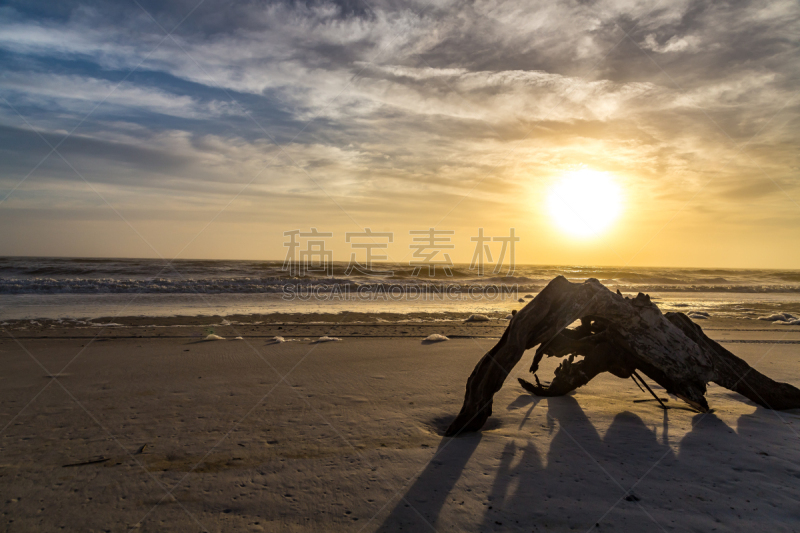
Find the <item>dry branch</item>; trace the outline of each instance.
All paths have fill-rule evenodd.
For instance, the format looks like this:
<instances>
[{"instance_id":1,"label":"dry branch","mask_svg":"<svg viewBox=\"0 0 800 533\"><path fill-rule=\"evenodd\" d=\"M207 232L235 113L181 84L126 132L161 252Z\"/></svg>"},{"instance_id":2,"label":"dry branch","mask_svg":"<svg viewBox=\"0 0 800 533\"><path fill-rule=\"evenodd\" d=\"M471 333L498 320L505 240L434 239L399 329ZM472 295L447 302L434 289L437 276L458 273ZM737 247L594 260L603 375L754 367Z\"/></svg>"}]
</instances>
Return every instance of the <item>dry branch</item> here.
<instances>
[{"instance_id":1,"label":"dry branch","mask_svg":"<svg viewBox=\"0 0 800 533\"><path fill-rule=\"evenodd\" d=\"M791 385L776 382L754 370L745 362L706 336L698 326L682 313L662 313L648 296L640 293L636 298L627 298L612 292L594 278L582 283L571 283L560 275L514 316L499 342L479 361L468 380L462 409L447 431L447 435L479 430L492 413L492 398L525 351L538 345L530 371L534 374L536 385L520 380L525 389L538 396L559 396L581 387L603 371L625 379L638 370L696 409L702 411L709 410L705 396L707 383L712 382L740 393L760 405L774 409L800 408L800 390ZM536 376L539 362L545 356L568 357L557 369L550 385L542 385ZM575 330L566 328L577 320L582 322Z\"/></svg>"}]
</instances>

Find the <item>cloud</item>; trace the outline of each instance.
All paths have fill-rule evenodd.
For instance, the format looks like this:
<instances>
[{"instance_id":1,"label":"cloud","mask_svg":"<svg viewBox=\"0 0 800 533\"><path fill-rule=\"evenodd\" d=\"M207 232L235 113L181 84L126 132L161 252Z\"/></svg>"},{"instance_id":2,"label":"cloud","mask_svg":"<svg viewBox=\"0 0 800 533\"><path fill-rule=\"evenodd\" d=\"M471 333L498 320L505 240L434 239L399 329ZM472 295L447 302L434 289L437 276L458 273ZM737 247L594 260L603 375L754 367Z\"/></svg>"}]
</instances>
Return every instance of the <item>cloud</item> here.
<instances>
[{"instance_id":1,"label":"cloud","mask_svg":"<svg viewBox=\"0 0 800 533\"><path fill-rule=\"evenodd\" d=\"M785 194L755 176L769 174L790 194L795 194L798 104L794 99L800 64L796 49L800 10L795 2L722 4L689 1L640 3L444 2L431 5L389 2L287 2L203 4L167 38L160 26L171 31L196 4L192 2L143 3L158 23L135 5L61 3L49 17L41 16L36 3L12 3L0 11L1 95L15 108L0 106L1 133L7 141L3 182L11 188L48 150L19 117L17 112L53 144L80 123L62 152L86 177L123 196L128 207L153 203L150 191L158 191L179 209L203 211L254 179L232 208L253 217L249 207L266 201L295 202L301 212L303 196L330 207L332 195L359 217L415 215L430 210L430 197L453 203L472 191L489 205L510 205L541 190L564 170L583 164L614 173L631 188L672 208L688 195L707 190L720 210L735 214L738 202L750 195L773 199ZM31 179L31 185L46 183L58 192L77 178L69 168L48 160ZM43 201L40 192L25 201ZM392 205L376 209L388 197Z\"/></svg>"},{"instance_id":2,"label":"cloud","mask_svg":"<svg viewBox=\"0 0 800 533\"><path fill-rule=\"evenodd\" d=\"M33 105L47 109L87 114L102 102L102 112L117 114L148 112L185 118L204 119L213 119L230 114L243 114L239 107L230 102L215 100L203 102L191 96L173 94L161 89L125 81L116 83L108 80L84 76L51 74L47 73L14 72L5 74L2 81L3 89L9 93L11 98L24 105Z\"/></svg>"},{"instance_id":3,"label":"cloud","mask_svg":"<svg viewBox=\"0 0 800 533\"><path fill-rule=\"evenodd\" d=\"M642 46L644 48L662 54L674 52L696 51L701 42L699 38L692 36L683 37L673 36L668 39L665 43L661 44L657 42L655 34L648 34Z\"/></svg>"}]
</instances>

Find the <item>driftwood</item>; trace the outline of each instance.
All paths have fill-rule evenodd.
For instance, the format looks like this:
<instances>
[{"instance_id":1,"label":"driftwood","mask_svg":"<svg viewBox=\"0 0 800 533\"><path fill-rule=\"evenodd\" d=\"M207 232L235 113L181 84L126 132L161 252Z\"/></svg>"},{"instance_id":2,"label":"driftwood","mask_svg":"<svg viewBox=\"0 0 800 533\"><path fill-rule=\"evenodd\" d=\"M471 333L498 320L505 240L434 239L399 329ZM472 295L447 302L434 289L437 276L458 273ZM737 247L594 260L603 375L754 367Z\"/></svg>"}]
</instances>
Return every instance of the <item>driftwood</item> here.
<instances>
[{"instance_id":1,"label":"driftwood","mask_svg":"<svg viewBox=\"0 0 800 533\"><path fill-rule=\"evenodd\" d=\"M745 362L706 336L700 327L682 313L662 313L646 294L628 298L612 292L594 278L582 283L572 283L560 275L514 316L499 342L478 362L467 382L465 398L461 411L445 433L450 436L462 431L478 431L492 413L492 398L525 351L538 345L530 370L534 375L536 385L520 379L520 385L536 396L561 396L587 383L599 373L608 372L622 378L629 378L638 370L701 413L710 410L705 397L707 383L712 382L739 393L763 407L780 410L800 407L800 389L788 384L776 382L753 369ZM544 355L568 358L560 364L550 385L542 385L535 374ZM573 329L566 328L578 319L581 325Z\"/></svg>"}]
</instances>

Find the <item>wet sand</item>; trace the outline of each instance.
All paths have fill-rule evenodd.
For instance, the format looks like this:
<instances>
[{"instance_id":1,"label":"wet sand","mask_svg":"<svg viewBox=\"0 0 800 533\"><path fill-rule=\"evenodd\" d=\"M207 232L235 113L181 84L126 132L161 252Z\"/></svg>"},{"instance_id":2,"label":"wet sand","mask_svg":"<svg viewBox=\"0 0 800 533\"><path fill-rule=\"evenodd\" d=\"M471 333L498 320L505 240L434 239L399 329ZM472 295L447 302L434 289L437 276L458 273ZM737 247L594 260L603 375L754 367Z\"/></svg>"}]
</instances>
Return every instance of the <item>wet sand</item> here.
<instances>
[{"instance_id":1,"label":"wet sand","mask_svg":"<svg viewBox=\"0 0 800 533\"><path fill-rule=\"evenodd\" d=\"M23 322L7 324L0 345L3 368L0 384L0 487L4 530L157 531L598 531L797 531L800 517L800 411L773 412L756 406L736 394L712 385L707 396L714 413L698 415L671 397L668 411L659 410L632 382L604 374L566 398L538 399L525 394L514 378L525 376L532 353L526 354L495 398L494 413L482 432L449 439L441 432L460 407L465 382L476 361L492 346L506 325L499 315L488 322L462 323L463 316L443 317L450 323L417 316L398 324L397 317L365 317L285 316L202 318L188 324L190 318L115 320L126 327ZM774 378L800 385L800 329L754 321L706 320L701 325L729 349ZM432 332L448 335L451 341L427 344L421 340ZM558 361L548 360L539 375L549 376ZM202 341L211 329L225 341ZM323 334L338 337L341 341L314 343ZM271 341L278 334L289 342Z\"/></svg>"}]
</instances>

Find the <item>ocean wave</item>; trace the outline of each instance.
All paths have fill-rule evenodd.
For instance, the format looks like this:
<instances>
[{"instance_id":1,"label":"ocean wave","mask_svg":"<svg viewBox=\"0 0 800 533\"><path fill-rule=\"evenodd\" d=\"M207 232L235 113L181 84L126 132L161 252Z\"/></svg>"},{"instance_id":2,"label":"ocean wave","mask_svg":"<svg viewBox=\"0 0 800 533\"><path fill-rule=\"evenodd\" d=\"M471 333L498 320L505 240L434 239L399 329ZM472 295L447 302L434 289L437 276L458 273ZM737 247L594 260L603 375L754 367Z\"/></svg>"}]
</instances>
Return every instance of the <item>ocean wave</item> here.
<instances>
[{"instance_id":1,"label":"ocean wave","mask_svg":"<svg viewBox=\"0 0 800 533\"><path fill-rule=\"evenodd\" d=\"M43 278L31 279L0 279L0 294L109 294L132 293L258 293L281 292L286 285L315 285L314 280L282 280L278 278L266 279L234 278L206 279L182 279L160 278L145 280L139 279L95 278L71 278L65 279ZM327 284L351 285L355 282L347 280L330 280Z\"/></svg>"},{"instance_id":2,"label":"ocean wave","mask_svg":"<svg viewBox=\"0 0 800 533\"><path fill-rule=\"evenodd\" d=\"M197 278L255 278L288 277L281 261L215 260L179 260L84 258L48 258L0 257L0 278L174 278L178 277ZM490 282L536 282L547 281L560 274L571 280L595 278L605 282L633 285L685 285L698 284L767 285L800 284L800 270L666 268L523 265L517 265L510 274L505 267L496 273L489 269L482 277L467 264L453 264L449 270L451 277L440 266L429 279L479 279ZM414 267L407 263L381 263L378 269L394 273L389 279L400 280L416 278ZM344 277L349 265L345 262L334 262L330 265L332 277ZM428 278L426 269L422 275Z\"/></svg>"},{"instance_id":3,"label":"ocean wave","mask_svg":"<svg viewBox=\"0 0 800 533\"><path fill-rule=\"evenodd\" d=\"M127 278L44 278L0 279L0 294L122 294L126 293L175 294L201 293L206 294L239 293L307 293L312 290L318 293L325 293L337 291L386 292L438 292L450 290L463 292L496 290L506 293L537 293L545 287L548 281L526 279L523 283L517 278L455 280L450 278L444 280L416 279L398 280L394 279L312 278L168 278L143 279ZM704 285L629 284L608 282L609 289L618 289L627 294L649 293L800 293L800 285Z\"/></svg>"},{"instance_id":4,"label":"ocean wave","mask_svg":"<svg viewBox=\"0 0 800 533\"><path fill-rule=\"evenodd\" d=\"M366 287L361 290L384 290L388 287L416 287L426 283L444 283L464 287L477 286L515 286L521 291L536 293L555 277L561 275L576 283L594 277L611 288L628 293L646 292L800 293L800 271L789 270L701 269L525 265L517 265L514 271L488 272L482 276L465 264L455 264L450 268L451 277L440 267L429 277L426 270L419 276L408 263L380 263L379 271L392 271L391 275L370 276L366 275L348 276L348 263L333 262L330 271L323 276L311 274L298 278L283 270L283 261L176 260L172 262L150 259L63 258L0 258L0 294L209 293L271 293L283 291L286 286L333 286Z\"/></svg>"},{"instance_id":5,"label":"ocean wave","mask_svg":"<svg viewBox=\"0 0 800 533\"><path fill-rule=\"evenodd\" d=\"M0 279L0 294L109 294L142 293L160 294L169 293L181 294L194 293L214 294L231 293L277 293L290 292L294 294L327 293L336 291L387 292L393 291L408 292L440 292L448 290L467 291L471 289L507 291L518 286L513 284L479 284L459 282L433 282L428 280L398 281L385 280L381 281L361 282L347 278L301 279L272 278L264 279L238 278L203 279L181 279L159 278L150 280L103 278L99 279L85 278L58 279L50 278L35 278L31 279ZM529 288L539 291L544 285Z\"/></svg>"}]
</instances>

